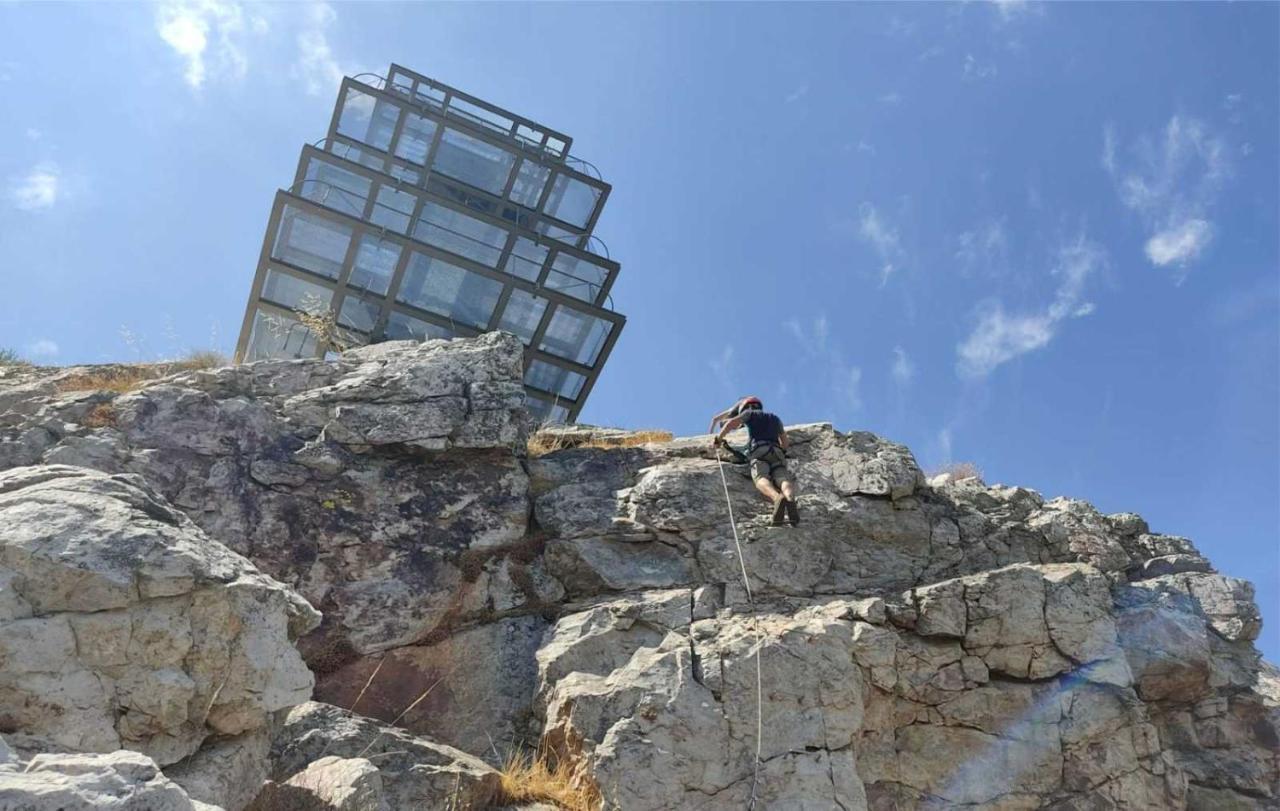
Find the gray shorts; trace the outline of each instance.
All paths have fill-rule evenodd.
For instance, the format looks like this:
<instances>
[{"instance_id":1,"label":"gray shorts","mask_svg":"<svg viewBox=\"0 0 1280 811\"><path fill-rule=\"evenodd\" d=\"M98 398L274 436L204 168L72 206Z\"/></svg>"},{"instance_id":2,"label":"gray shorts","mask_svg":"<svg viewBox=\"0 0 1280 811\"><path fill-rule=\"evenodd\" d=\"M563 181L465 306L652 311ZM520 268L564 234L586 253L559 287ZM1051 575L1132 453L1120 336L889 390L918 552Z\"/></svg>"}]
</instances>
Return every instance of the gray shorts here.
<instances>
[{"instance_id":1,"label":"gray shorts","mask_svg":"<svg viewBox=\"0 0 1280 811\"><path fill-rule=\"evenodd\" d=\"M792 481L792 476L786 465L786 458L784 453L776 448L770 448L766 451L762 450L758 456L753 454L749 466L753 481L763 478L769 479L780 488L784 483Z\"/></svg>"}]
</instances>

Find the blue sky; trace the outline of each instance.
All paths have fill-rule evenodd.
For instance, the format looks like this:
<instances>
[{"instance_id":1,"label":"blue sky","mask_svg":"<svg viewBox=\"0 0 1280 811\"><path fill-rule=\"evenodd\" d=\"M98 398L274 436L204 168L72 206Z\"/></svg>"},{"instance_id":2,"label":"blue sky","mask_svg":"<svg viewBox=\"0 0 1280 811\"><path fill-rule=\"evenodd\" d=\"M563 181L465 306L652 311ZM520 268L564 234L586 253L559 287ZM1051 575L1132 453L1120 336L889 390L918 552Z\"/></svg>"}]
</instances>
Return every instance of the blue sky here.
<instances>
[{"instance_id":1,"label":"blue sky","mask_svg":"<svg viewBox=\"0 0 1280 811\"><path fill-rule=\"evenodd\" d=\"M1280 659L1280 279L1277 245L1280 5L1259 3L750 5L252 4L209 0L172 5L0 3L0 342L44 363L168 357L192 347L234 345L274 190L291 180L301 145L324 135L340 76L398 62L564 131L615 187L597 231L624 268L612 298L630 321L583 415L584 421L696 433L734 396L754 392L790 422L830 420L843 429L873 430L909 445L927 468L952 460L976 462L988 479L1091 500L1103 511L1140 511L1158 531L1191 536L1224 572L1253 579L1267 624L1261 644L1269 659Z\"/></svg>"}]
</instances>

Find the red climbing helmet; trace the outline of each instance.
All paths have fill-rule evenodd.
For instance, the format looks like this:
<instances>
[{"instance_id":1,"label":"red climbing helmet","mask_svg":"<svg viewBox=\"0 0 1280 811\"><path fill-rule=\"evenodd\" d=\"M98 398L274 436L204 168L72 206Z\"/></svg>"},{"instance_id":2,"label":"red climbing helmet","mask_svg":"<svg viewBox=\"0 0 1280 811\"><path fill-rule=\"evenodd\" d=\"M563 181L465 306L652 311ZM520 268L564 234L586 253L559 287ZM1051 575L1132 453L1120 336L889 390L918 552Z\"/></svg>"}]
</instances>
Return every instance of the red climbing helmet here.
<instances>
[{"instance_id":1,"label":"red climbing helmet","mask_svg":"<svg viewBox=\"0 0 1280 811\"><path fill-rule=\"evenodd\" d=\"M737 411L740 413L749 409L763 410L763 402L757 397L753 396L749 396L744 398L739 404Z\"/></svg>"}]
</instances>

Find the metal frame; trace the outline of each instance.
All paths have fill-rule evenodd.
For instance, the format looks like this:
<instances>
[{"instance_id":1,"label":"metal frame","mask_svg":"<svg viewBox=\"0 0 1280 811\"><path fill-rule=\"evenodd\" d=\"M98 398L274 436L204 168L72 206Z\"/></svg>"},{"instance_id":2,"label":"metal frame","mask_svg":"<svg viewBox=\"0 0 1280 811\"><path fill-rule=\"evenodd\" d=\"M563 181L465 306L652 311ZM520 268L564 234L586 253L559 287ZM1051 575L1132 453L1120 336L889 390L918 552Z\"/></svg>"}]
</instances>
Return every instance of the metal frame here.
<instances>
[{"instance_id":1,"label":"metal frame","mask_svg":"<svg viewBox=\"0 0 1280 811\"><path fill-rule=\"evenodd\" d=\"M526 385L529 398L553 416L559 408L567 421L576 420L624 327L626 318L611 309L610 293L620 268L617 262L586 249L611 186L568 165L571 137L392 63L381 88L349 77L343 79L323 147L303 146L292 187L276 192L237 344L236 359L245 358L258 312L296 320L294 309L262 296L269 272L317 285L331 291L330 309L341 326L343 304L352 296L378 306L370 331L341 327L370 341L383 340L392 314L410 317L456 336L473 336L498 327L514 291L520 290L547 302L525 348L524 371L536 360L585 378L575 399ZM414 253L437 259L502 285L486 325L476 327L424 309L398 298ZM273 255L287 206L352 232L335 279ZM507 152L514 157L503 188L498 196L434 169L445 126ZM542 349L551 321L562 306L598 319L609 328L592 364L584 364ZM353 87L397 108L395 124L385 151L337 132L348 90ZM366 236L397 246L399 258L381 295L350 284L361 245ZM581 181L599 192L584 229L545 214L558 175ZM555 263L560 255L586 261L605 271L596 291L596 282L580 278L592 294L590 302L547 285ZM395 156L408 118L406 110L434 121L435 127L422 165ZM435 223L430 231L417 236L427 203L464 215L495 231L491 242ZM412 211L394 210L409 219L404 233L374 223L380 190L389 189L414 196ZM547 176L534 209L509 199L525 160L546 168ZM547 250L534 280L504 272L521 237ZM306 178L311 165L318 161L357 176L369 184L363 202L327 180ZM494 267L454 251L469 249L458 236L497 252ZM379 164L374 168L339 152L344 147L358 149ZM559 239L539 233L545 225L569 233ZM453 234L452 240L426 241L441 231ZM510 121L505 132L486 115ZM415 173L416 182L393 175L394 171ZM416 95L421 88L429 90L432 101ZM479 115L454 105L456 101L471 106ZM324 347L316 346L315 356L323 355Z\"/></svg>"},{"instance_id":2,"label":"metal frame","mask_svg":"<svg viewBox=\"0 0 1280 811\"><path fill-rule=\"evenodd\" d=\"M416 171L421 171L433 165L436 147L440 139L440 128L446 126L509 153L516 159L508 179L517 175L521 157L549 169L550 173L537 209L533 213L559 227L576 234L589 235L595 226L611 191L610 185L570 166L562 159L530 154L513 135L502 135L469 119L448 115L447 109L414 100L398 92L386 90L347 76L343 80L327 132L330 139L340 139L365 150L371 150ZM338 127L345 99L352 88L398 108L396 131L385 150L339 132ZM550 199L549 190L554 187L557 174L593 187L599 195L584 225L579 226L557 218L545 212L545 206ZM406 110L436 122L437 129L432 148L426 158L426 164L421 167L394 157ZM499 198L484 190L471 188L487 197ZM449 178L453 181L466 184L464 180ZM501 200L507 204L519 205L511 201Z\"/></svg>"}]
</instances>

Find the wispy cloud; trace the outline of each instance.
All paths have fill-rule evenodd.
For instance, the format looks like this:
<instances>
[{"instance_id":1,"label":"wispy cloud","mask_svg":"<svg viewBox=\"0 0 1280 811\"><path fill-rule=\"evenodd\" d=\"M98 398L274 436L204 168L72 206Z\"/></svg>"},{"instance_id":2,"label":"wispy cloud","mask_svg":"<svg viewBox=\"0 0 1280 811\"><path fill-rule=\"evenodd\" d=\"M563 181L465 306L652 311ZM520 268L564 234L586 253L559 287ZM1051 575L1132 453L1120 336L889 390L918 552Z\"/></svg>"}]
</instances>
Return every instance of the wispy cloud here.
<instances>
[{"instance_id":1,"label":"wispy cloud","mask_svg":"<svg viewBox=\"0 0 1280 811\"><path fill-rule=\"evenodd\" d=\"M955 257L963 272L967 274L1000 275L1007 269L1008 261L1009 241L1005 224L1005 219L992 217L985 220L977 226L958 235Z\"/></svg>"},{"instance_id":2,"label":"wispy cloud","mask_svg":"<svg viewBox=\"0 0 1280 811\"><path fill-rule=\"evenodd\" d=\"M899 388L905 388L914 380L916 373L915 366L906 352L900 345L893 349L893 359L891 367L891 378Z\"/></svg>"},{"instance_id":3,"label":"wispy cloud","mask_svg":"<svg viewBox=\"0 0 1280 811\"><path fill-rule=\"evenodd\" d=\"M732 388L732 379L731 372L734 353L734 347L730 344L726 344L719 355L709 360L708 365L717 381L726 389Z\"/></svg>"},{"instance_id":4,"label":"wispy cloud","mask_svg":"<svg viewBox=\"0 0 1280 811\"><path fill-rule=\"evenodd\" d=\"M1081 234L1076 240L1059 248L1050 274L1057 284L1054 298L1048 304L1030 312L1008 313L1000 300L986 302L978 311L977 323L966 339L957 346L957 371L962 377L973 378L986 376L1002 364L1048 345L1064 321L1090 314L1094 309L1093 304L1083 299L1085 285L1088 279L1108 262L1104 250Z\"/></svg>"},{"instance_id":5,"label":"wispy cloud","mask_svg":"<svg viewBox=\"0 0 1280 811\"><path fill-rule=\"evenodd\" d=\"M784 103L789 104L793 103L805 97L809 91L809 86L807 83L801 85L785 97Z\"/></svg>"},{"instance_id":6,"label":"wispy cloud","mask_svg":"<svg viewBox=\"0 0 1280 811\"><path fill-rule=\"evenodd\" d=\"M15 207L24 211L35 211L52 208L59 201L62 184L62 175L57 163L45 162L37 165L24 174L11 180L8 191L9 202Z\"/></svg>"},{"instance_id":7,"label":"wispy cloud","mask_svg":"<svg viewBox=\"0 0 1280 811\"><path fill-rule=\"evenodd\" d=\"M1225 140L1198 119L1174 115L1159 136L1144 136L1137 139L1129 150L1122 150L1113 126L1104 127L1102 165L1112 178L1122 203L1139 215L1149 235L1144 247L1149 261L1157 267L1174 266L1179 284L1185 278L1189 265L1202 255L1213 239L1217 229L1210 218L1210 212L1232 170Z\"/></svg>"},{"instance_id":8,"label":"wispy cloud","mask_svg":"<svg viewBox=\"0 0 1280 811\"><path fill-rule=\"evenodd\" d=\"M43 133L39 129L32 127L26 128L25 134L28 140L35 141L39 141L43 137Z\"/></svg>"},{"instance_id":9,"label":"wispy cloud","mask_svg":"<svg viewBox=\"0 0 1280 811\"><path fill-rule=\"evenodd\" d=\"M856 152L863 153L873 156L877 154L877 151L874 146L864 139L860 139L856 146Z\"/></svg>"},{"instance_id":10,"label":"wispy cloud","mask_svg":"<svg viewBox=\"0 0 1280 811\"><path fill-rule=\"evenodd\" d=\"M184 62L183 80L194 90L199 90L210 78L238 80L243 78L248 71L247 41L248 35L265 33L268 27L265 17L246 11L246 5L235 0L168 0L155 6L155 25L157 34Z\"/></svg>"},{"instance_id":11,"label":"wispy cloud","mask_svg":"<svg viewBox=\"0 0 1280 811\"><path fill-rule=\"evenodd\" d=\"M41 338L29 343L26 347L26 355L31 358L50 358L58 355L60 350L58 343L48 338Z\"/></svg>"},{"instance_id":12,"label":"wispy cloud","mask_svg":"<svg viewBox=\"0 0 1280 811\"><path fill-rule=\"evenodd\" d=\"M874 205L868 202L863 202L859 209L858 235L861 240L872 247L878 255L881 264L880 273L880 286L884 287L893 273L897 270L903 254L898 231L883 218Z\"/></svg>"},{"instance_id":13,"label":"wispy cloud","mask_svg":"<svg viewBox=\"0 0 1280 811\"><path fill-rule=\"evenodd\" d=\"M1044 4L1028 2L1028 0L989 0L997 13L997 19L1006 23L1025 17L1039 15L1044 13Z\"/></svg>"},{"instance_id":14,"label":"wispy cloud","mask_svg":"<svg viewBox=\"0 0 1280 811\"><path fill-rule=\"evenodd\" d=\"M791 317L783 322L782 327L792 335L800 347L805 362L812 370L811 379L825 381L837 400L857 412L862 406L861 388L862 372L860 367L846 362L842 351L831 339L830 324L824 313L810 319Z\"/></svg>"},{"instance_id":15,"label":"wispy cloud","mask_svg":"<svg viewBox=\"0 0 1280 811\"><path fill-rule=\"evenodd\" d=\"M977 59L969 52L965 57L963 64L963 78L968 81L981 80L996 76L998 72L997 66L992 61L984 61Z\"/></svg>"},{"instance_id":16,"label":"wispy cloud","mask_svg":"<svg viewBox=\"0 0 1280 811\"><path fill-rule=\"evenodd\" d=\"M343 79L344 71L335 58L328 40L327 31L337 18L337 14L329 4L324 2L314 2L307 7L304 26L297 36L299 55L293 69L293 75L303 81L308 95L323 95L333 93ZM352 68L351 73L360 72Z\"/></svg>"},{"instance_id":17,"label":"wispy cloud","mask_svg":"<svg viewBox=\"0 0 1280 811\"><path fill-rule=\"evenodd\" d=\"M929 61L942 55L945 51L943 47L935 45L933 45L921 52L917 57L917 61L924 62Z\"/></svg>"},{"instance_id":18,"label":"wispy cloud","mask_svg":"<svg viewBox=\"0 0 1280 811\"><path fill-rule=\"evenodd\" d=\"M878 99L880 103L888 105L897 105L901 103L904 97L897 91L892 91L881 95Z\"/></svg>"}]
</instances>

